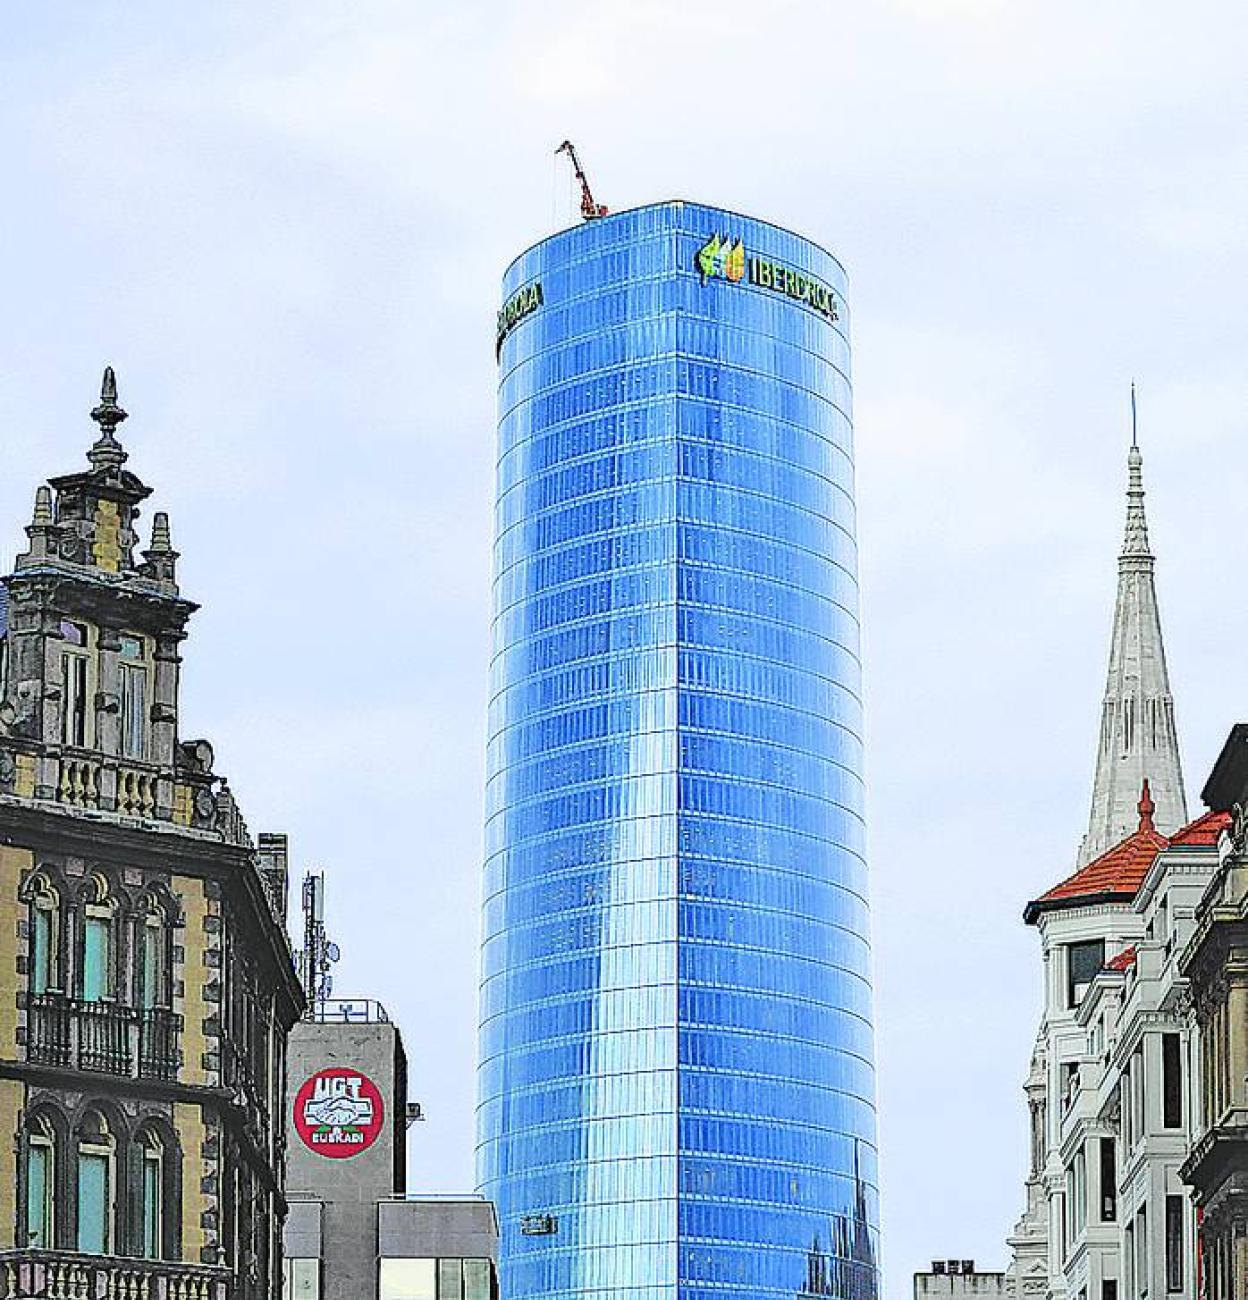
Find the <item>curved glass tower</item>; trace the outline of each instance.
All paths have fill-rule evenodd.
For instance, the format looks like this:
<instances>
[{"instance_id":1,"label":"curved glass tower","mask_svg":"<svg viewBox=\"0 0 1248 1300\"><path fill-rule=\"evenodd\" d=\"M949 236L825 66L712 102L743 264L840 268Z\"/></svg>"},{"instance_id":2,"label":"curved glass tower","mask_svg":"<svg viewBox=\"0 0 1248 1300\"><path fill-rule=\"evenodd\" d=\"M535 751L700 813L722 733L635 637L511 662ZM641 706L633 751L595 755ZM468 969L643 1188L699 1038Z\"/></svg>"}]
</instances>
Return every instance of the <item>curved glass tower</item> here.
<instances>
[{"instance_id":1,"label":"curved glass tower","mask_svg":"<svg viewBox=\"0 0 1248 1300\"><path fill-rule=\"evenodd\" d=\"M499 320L500 398L479 1096L479 1185L499 1206L504 1300L557 1297L676 1300L826 1296L870 1300L877 1296L877 1195L848 329L843 268L820 247L775 226L697 204L670 202L628 211L557 234L524 253L507 271Z\"/></svg>"}]
</instances>

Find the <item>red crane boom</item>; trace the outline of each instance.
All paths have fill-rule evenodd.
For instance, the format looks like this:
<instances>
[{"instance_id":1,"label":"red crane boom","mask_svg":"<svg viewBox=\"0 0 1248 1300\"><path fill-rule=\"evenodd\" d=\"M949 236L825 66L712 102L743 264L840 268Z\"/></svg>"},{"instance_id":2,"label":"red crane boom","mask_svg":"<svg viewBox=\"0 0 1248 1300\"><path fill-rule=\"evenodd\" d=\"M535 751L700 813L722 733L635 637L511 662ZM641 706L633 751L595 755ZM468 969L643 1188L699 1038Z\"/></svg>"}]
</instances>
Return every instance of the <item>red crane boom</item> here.
<instances>
[{"instance_id":1,"label":"red crane boom","mask_svg":"<svg viewBox=\"0 0 1248 1300\"><path fill-rule=\"evenodd\" d=\"M598 204L594 198L586 175L580 164L572 141L566 140L556 149L556 155L563 153L568 155L581 190L581 216L588 221L608 215L608 208L604 205Z\"/></svg>"}]
</instances>

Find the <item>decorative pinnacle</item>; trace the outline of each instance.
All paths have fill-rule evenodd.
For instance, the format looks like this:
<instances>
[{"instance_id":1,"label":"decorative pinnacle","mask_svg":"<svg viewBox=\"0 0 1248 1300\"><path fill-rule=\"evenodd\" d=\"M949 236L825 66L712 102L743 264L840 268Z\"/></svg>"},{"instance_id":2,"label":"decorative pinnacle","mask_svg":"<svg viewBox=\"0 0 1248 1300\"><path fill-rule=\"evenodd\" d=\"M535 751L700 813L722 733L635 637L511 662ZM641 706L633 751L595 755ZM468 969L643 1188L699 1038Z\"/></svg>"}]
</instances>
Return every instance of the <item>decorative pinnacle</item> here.
<instances>
[{"instance_id":1,"label":"decorative pinnacle","mask_svg":"<svg viewBox=\"0 0 1248 1300\"><path fill-rule=\"evenodd\" d=\"M50 488L45 485L37 488L32 523L33 527L50 527L53 523L52 497Z\"/></svg>"},{"instance_id":2,"label":"decorative pinnacle","mask_svg":"<svg viewBox=\"0 0 1248 1300\"><path fill-rule=\"evenodd\" d=\"M1145 492L1142 477L1142 458L1136 438L1135 405L1135 390L1132 384L1132 444L1128 454L1129 477L1127 495L1128 500L1126 526L1122 557L1134 556L1152 558L1149 544L1144 503Z\"/></svg>"},{"instance_id":3,"label":"decorative pinnacle","mask_svg":"<svg viewBox=\"0 0 1248 1300\"><path fill-rule=\"evenodd\" d=\"M1154 821L1155 805L1151 796L1149 782L1146 777L1143 782L1141 796L1138 806L1140 818L1139 831L1155 830Z\"/></svg>"},{"instance_id":4,"label":"decorative pinnacle","mask_svg":"<svg viewBox=\"0 0 1248 1300\"><path fill-rule=\"evenodd\" d=\"M107 366L104 370L99 404L91 412L91 418L100 426L101 436L88 452L88 460L95 469L119 468L127 458L127 454L114 436L115 428L128 417L128 413L118 404L116 378L112 366Z\"/></svg>"},{"instance_id":5,"label":"decorative pinnacle","mask_svg":"<svg viewBox=\"0 0 1248 1300\"><path fill-rule=\"evenodd\" d=\"M156 512L153 517L150 553L164 554L172 552L172 546L168 514L164 512Z\"/></svg>"}]
</instances>

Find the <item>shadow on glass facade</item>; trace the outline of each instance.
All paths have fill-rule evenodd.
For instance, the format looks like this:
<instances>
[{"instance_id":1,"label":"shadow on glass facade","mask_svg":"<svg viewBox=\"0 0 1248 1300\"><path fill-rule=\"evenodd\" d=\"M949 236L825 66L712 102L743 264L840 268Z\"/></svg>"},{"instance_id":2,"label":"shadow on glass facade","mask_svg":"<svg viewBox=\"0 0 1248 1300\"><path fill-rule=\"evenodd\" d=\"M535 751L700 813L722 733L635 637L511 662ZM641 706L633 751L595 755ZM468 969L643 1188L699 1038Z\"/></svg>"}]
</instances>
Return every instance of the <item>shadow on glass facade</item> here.
<instances>
[{"instance_id":1,"label":"shadow on glass facade","mask_svg":"<svg viewBox=\"0 0 1248 1300\"><path fill-rule=\"evenodd\" d=\"M621 213L556 235L523 254L507 271L499 323L500 401L479 1098L479 1180L500 1214L503 1297L836 1297L874 1300L878 1291L877 1195L848 324L843 268L821 248L777 227L692 203L667 203Z\"/></svg>"}]
</instances>

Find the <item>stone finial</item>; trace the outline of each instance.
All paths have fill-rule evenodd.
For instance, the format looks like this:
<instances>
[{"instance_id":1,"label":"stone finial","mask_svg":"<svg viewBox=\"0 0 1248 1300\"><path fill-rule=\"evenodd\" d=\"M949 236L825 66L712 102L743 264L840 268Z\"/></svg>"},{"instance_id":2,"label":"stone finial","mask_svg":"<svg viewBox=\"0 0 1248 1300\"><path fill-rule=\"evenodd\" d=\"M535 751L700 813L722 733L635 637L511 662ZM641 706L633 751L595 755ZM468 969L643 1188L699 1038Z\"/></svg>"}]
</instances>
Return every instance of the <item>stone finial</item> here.
<instances>
[{"instance_id":1,"label":"stone finial","mask_svg":"<svg viewBox=\"0 0 1248 1300\"><path fill-rule=\"evenodd\" d=\"M104 369L99 403L91 412L91 417L100 427L101 435L88 453L88 460L95 469L117 469L127 460L127 453L115 437L115 428L127 418L129 414L118 404L116 378L111 365Z\"/></svg>"},{"instance_id":2,"label":"stone finial","mask_svg":"<svg viewBox=\"0 0 1248 1300\"><path fill-rule=\"evenodd\" d=\"M150 546L142 553L146 563L142 568L146 575L160 582L176 585L176 566L179 556L172 545L168 514L162 511L154 513Z\"/></svg>"},{"instance_id":3,"label":"stone finial","mask_svg":"<svg viewBox=\"0 0 1248 1300\"><path fill-rule=\"evenodd\" d=\"M1138 806L1140 820L1139 831L1155 830L1154 821L1155 805L1151 796L1149 781L1146 777L1143 782L1141 796Z\"/></svg>"},{"instance_id":4,"label":"stone finial","mask_svg":"<svg viewBox=\"0 0 1248 1300\"><path fill-rule=\"evenodd\" d=\"M29 552L19 558L19 567L26 562L36 561L56 554L56 537L58 532L54 520L52 496L50 488L45 485L37 487L32 522L24 529L30 542Z\"/></svg>"},{"instance_id":5,"label":"stone finial","mask_svg":"<svg viewBox=\"0 0 1248 1300\"><path fill-rule=\"evenodd\" d=\"M171 535L168 514L162 511L154 513L150 549L152 553L168 553L172 551Z\"/></svg>"}]
</instances>

